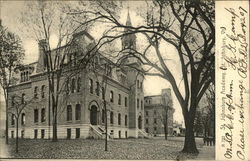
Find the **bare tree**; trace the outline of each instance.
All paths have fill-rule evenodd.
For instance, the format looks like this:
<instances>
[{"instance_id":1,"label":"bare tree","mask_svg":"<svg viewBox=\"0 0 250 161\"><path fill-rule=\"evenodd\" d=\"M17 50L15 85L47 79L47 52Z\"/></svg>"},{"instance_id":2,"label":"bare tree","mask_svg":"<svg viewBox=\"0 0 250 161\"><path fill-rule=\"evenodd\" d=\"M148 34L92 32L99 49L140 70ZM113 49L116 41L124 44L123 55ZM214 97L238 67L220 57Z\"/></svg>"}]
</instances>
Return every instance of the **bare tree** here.
<instances>
[{"instance_id":1,"label":"bare tree","mask_svg":"<svg viewBox=\"0 0 250 161\"><path fill-rule=\"evenodd\" d=\"M167 140L168 134L168 128L169 116L172 114L170 113L172 109L172 100L170 98L169 99L167 95L163 95L162 97L163 105L163 111L161 115L161 122L163 123L164 127L165 140Z\"/></svg>"},{"instance_id":2,"label":"bare tree","mask_svg":"<svg viewBox=\"0 0 250 161\"><path fill-rule=\"evenodd\" d=\"M84 24L95 22L105 22L111 26L100 39L99 42L103 43L111 42L123 37L126 36L135 34L144 36L148 45L143 49L138 49L132 48L129 44L123 51L120 60L124 60L129 57L134 57L145 67L139 70L147 75L154 76L158 76L170 82L174 92L181 106L186 128L185 140L183 152L194 153L198 153L195 141L194 132L194 121L198 103L210 84L214 79L214 46L215 40L214 17L214 2L192 1L179 2L167 1L144 2L147 4L147 8L142 11L144 15L145 24L134 27L130 24L125 25L119 22L119 18L115 12L121 2L115 2L111 1L107 2L101 1L95 1L97 10L84 10L72 11L71 14L87 14L90 19L84 22L79 23ZM171 70L167 63L168 57L172 57L167 52L160 49L162 44L167 44L175 48L176 52L170 54L175 54L179 60L179 64L181 68L182 84L184 91L177 85L177 80L175 76L175 71ZM127 32L121 32L122 29Z\"/></svg>"},{"instance_id":3,"label":"bare tree","mask_svg":"<svg viewBox=\"0 0 250 161\"><path fill-rule=\"evenodd\" d=\"M6 128L5 130L6 144L8 144L8 115L7 113L9 105L8 104L8 100L9 96L7 91L11 83L15 83L15 78L13 77L15 73L16 68L22 64L22 62L24 55L24 50L22 46L22 43L19 37L15 34L8 31L8 29L3 26L2 27L2 22L0 19L0 84L2 88L4 95L5 102L6 118Z\"/></svg>"},{"instance_id":4,"label":"bare tree","mask_svg":"<svg viewBox=\"0 0 250 161\"><path fill-rule=\"evenodd\" d=\"M76 68L75 64L77 60L77 56L81 57L82 60L90 55L87 54L83 55L79 55L79 54L83 54L86 48L90 48L87 46L81 46L74 38L74 33L87 29L83 26L77 26L70 20L72 20L64 11L69 7L68 3L57 2L43 1L35 1L31 2L27 2L27 9L22 13L21 22L27 27L33 31L33 35L40 45L40 50L43 54L44 58L44 62L38 62L38 67L42 68L41 72L47 72L47 77L49 89L49 111L52 110L52 118L53 134L52 141L57 141L57 127L58 109L61 96L67 92L64 90L67 85L67 80L70 78L71 74L65 76L65 71L69 71ZM58 40L55 46L56 50L53 49L51 39L51 34L56 33ZM82 64L86 64L86 61L82 61ZM79 53L78 55L74 55L74 53Z\"/></svg>"},{"instance_id":5,"label":"bare tree","mask_svg":"<svg viewBox=\"0 0 250 161\"><path fill-rule=\"evenodd\" d=\"M20 117L25 109L27 109L28 105L33 101L31 100L27 100L24 95L20 96L16 95L12 95L11 98L12 105L11 108L9 108L7 113L12 115L12 120L10 121L17 121L15 122L16 130L16 153L18 153L18 149L19 145L18 146L19 132L19 121Z\"/></svg>"}]
</instances>

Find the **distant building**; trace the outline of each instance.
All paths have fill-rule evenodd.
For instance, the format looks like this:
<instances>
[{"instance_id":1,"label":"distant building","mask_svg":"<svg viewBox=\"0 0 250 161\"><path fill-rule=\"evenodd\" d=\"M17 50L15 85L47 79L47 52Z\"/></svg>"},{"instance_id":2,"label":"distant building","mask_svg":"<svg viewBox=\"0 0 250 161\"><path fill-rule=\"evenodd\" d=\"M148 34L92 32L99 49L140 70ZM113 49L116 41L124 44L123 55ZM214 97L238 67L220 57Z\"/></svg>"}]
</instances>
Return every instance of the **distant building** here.
<instances>
[{"instance_id":1,"label":"distant building","mask_svg":"<svg viewBox=\"0 0 250 161\"><path fill-rule=\"evenodd\" d=\"M144 76L134 69L129 67L119 68L115 67L111 67L112 62L110 60L98 53L93 59L90 65L94 65L105 64L105 70L100 69L105 75L107 81L106 94L101 84L102 77L97 72L98 80L94 73L86 68L81 70L78 74L70 76L70 74L76 70L75 62L81 60L81 56L86 53L89 47L95 43L93 37L86 32L82 31L74 35L72 40L84 49L79 54L73 46L69 46L72 50L66 56L64 64L64 70L61 82L66 82L59 99L58 128L58 138L86 138L90 137L99 138L103 138L104 134L104 118L103 97L105 96L107 103L108 117L108 134L115 138L123 138L132 137L137 138L146 135L144 131L144 101L143 84ZM17 79L17 83L10 86L8 90L9 94L9 98L10 109L13 108L13 99L14 95L18 95L24 99L28 100L33 99L34 103L30 104L23 111L19 120L20 126L19 137L41 139L52 137L52 111L49 105L49 95L45 56L43 49L48 44L42 39L39 43L39 58L37 62L27 65L20 70ZM136 37L133 33L122 37L122 47L130 46L136 48ZM9 136L13 138L16 137L15 126L16 121L13 115L9 118ZM141 65L133 58L127 58L126 63L137 66ZM68 46L52 50L52 56L57 51L64 52ZM130 15L128 14L126 25L131 25Z\"/></svg>"},{"instance_id":2,"label":"distant building","mask_svg":"<svg viewBox=\"0 0 250 161\"><path fill-rule=\"evenodd\" d=\"M168 135L173 135L173 115L174 111L173 106L171 94L171 89L163 89L160 95L158 95L148 96L144 97L145 105L144 115L145 119L144 123L145 125L145 131L150 134L154 136L164 136L165 134L166 126Z\"/></svg>"}]
</instances>

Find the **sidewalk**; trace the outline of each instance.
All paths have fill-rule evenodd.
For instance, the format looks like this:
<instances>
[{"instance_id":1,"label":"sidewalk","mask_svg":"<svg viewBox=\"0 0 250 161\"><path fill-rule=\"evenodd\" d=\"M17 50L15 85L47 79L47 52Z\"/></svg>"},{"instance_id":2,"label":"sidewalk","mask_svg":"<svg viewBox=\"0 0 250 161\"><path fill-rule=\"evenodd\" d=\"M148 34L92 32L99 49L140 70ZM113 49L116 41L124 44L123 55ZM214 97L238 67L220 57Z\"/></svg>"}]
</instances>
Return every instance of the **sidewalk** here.
<instances>
[{"instance_id":1,"label":"sidewalk","mask_svg":"<svg viewBox=\"0 0 250 161\"><path fill-rule=\"evenodd\" d=\"M8 158L9 156L8 148L6 144L5 143L5 139L4 138L0 138L0 158Z\"/></svg>"},{"instance_id":2,"label":"sidewalk","mask_svg":"<svg viewBox=\"0 0 250 161\"><path fill-rule=\"evenodd\" d=\"M196 156L195 160L214 160L215 158L215 146L203 146L203 147L199 149L199 153L197 157Z\"/></svg>"}]
</instances>

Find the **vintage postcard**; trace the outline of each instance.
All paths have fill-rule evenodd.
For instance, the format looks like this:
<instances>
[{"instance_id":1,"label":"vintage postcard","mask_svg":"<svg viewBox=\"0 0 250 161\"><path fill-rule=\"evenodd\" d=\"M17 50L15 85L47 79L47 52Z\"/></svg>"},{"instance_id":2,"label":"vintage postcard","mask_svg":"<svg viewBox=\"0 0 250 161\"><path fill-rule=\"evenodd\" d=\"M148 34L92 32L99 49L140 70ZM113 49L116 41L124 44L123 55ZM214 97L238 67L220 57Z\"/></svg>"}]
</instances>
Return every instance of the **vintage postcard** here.
<instances>
[{"instance_id":1,"label":"vintage postcard","mask_svg":"<svg viewBox=\"0 0 250 161\"><path fill-rule=\"evenodd\" d=\"M178 1L172 0L112 1L100 0L88 1L84 0L60 1L35 0L30 1L10 1L0 0L0 128L0 160L12 159L16 160L20 159L121 160L250 160L249 119L250 119L249 80L250 69L249 48L249 1L238 1L186 0Z\"/></svg>"}]
</instances>

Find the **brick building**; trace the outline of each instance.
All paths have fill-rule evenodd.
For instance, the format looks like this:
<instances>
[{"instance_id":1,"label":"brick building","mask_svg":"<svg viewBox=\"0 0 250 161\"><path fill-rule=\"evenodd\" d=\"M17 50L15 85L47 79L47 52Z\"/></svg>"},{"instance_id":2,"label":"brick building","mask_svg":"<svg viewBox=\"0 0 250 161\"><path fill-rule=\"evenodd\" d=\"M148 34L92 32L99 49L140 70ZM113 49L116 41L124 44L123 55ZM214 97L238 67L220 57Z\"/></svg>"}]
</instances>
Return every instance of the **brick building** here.
<instances>
[{"instance_id":1,"label":"brick building","mask_svg":"<svg viewBox=\"0 0 250 161\"><path fill-rule=\"evenodd\" d=\"M88 68L80 68L71 61L81 61L81 56L95 43L93 37L85 31L81 31L73 36L72 40L84 49L80 54L73 46L69 46L71 49L64 61L64 71L61 79L62 93L60 96L58 106L58 121L57 132L58 138L86 138L90 137L99 138L103 138L104 132L104 118L103 97L107 102L107 110L108 134L112 137L117 138L138 137L146 135L144 131L144 102L143 84L144 76L132 68L128 67L120 68L112 67L112 62L108 59L100 54L96 54L90 66L98 66L100 68L96 74ZM52 113L50 105L47 75L45 66L46 66L45 58L43 49L47 44L42 39L39 43L39 56L38 61L25 66L18 72L16 83L11 86L8 90L9 95L10 111L13 106L13 100L15 95L19 95L22 99L33 100L22 112L19 122L19 137L28 138L52 138ZM125 48L128 44L136 49L136 36L132 34L122 37L122 47ZM15 127L16 121L12 114L9 118L9 137L16 137ZM134 58L128 58L125 63L136 66L140 66L140 63ZM51 54L59 50L63 52L67 51L67 46L59 49L54 49ZM128 12L127 25L131 25L130 17ZM104 78L105 76L106 90L103 87ZM106 64L104 68L99 64Z\"/></svg>"},{"instance_id":2,"label":"brick building","mask_svg":"<svg viewBox=\"0 0 250 161\"><path fill-rule=\"evenodd\" d=\"M173 135L173 115L174 111L172 102L171 91L170 89L162 89L161 95L157 95L149 96L144 97L145 105L144 113L145 118L145 122L144 123L146 132L154 136L164 136L165 134L165 129L163 128L167 127L168 133L168 135Z\"/></svg>"}]
</instances>

